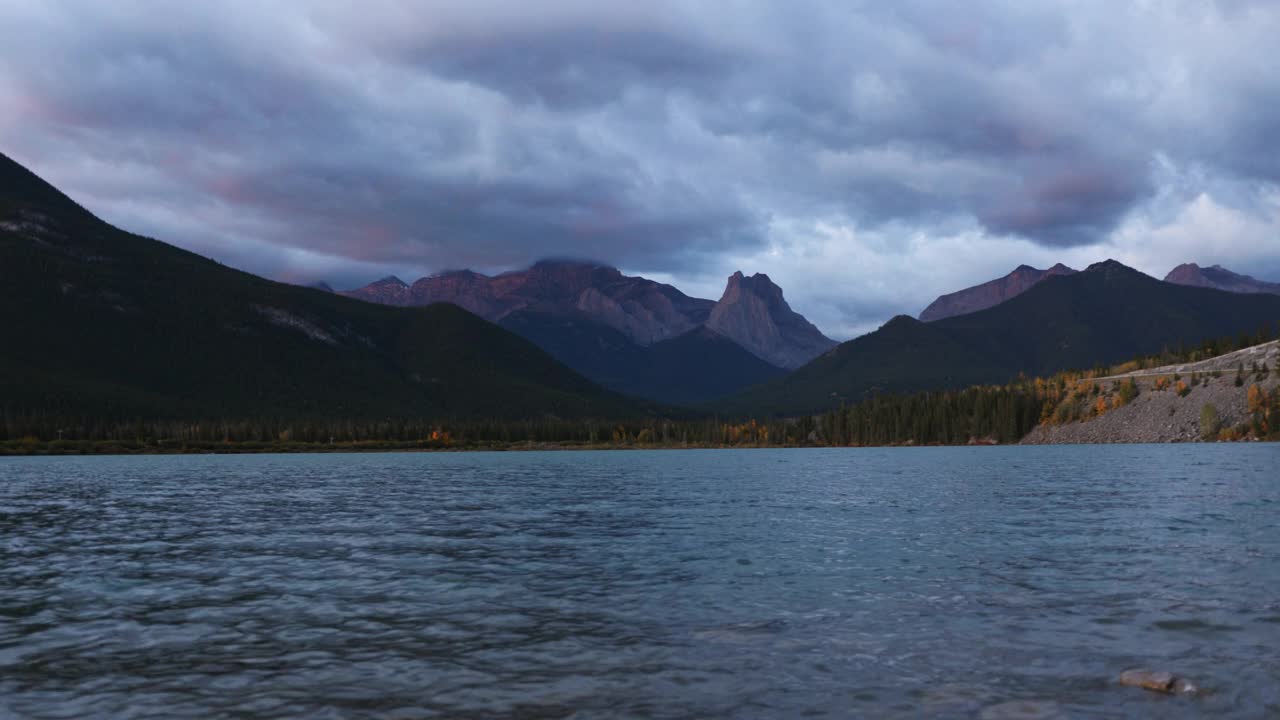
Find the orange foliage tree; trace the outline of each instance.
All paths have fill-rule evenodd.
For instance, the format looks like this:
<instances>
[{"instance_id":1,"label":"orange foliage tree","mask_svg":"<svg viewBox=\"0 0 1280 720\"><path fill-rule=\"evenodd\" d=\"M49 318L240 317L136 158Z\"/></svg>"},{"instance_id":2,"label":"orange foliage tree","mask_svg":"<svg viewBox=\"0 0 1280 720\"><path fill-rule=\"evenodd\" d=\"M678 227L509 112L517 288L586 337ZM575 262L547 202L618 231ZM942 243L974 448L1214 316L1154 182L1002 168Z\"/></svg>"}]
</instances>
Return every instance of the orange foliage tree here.
<instances>
[{"instance_id":1,"label":"orange foliage tree","mask_svg":"<svg viewBox=\"0 0 1280 720\"><path fill-rule=\"evenodd\" d=\"M1253 383L1248 389L1247 394L1248 412L1253 413L1260 411L1265 407L1265 395L1257 383Z\"/></svg>"}]
</instances>

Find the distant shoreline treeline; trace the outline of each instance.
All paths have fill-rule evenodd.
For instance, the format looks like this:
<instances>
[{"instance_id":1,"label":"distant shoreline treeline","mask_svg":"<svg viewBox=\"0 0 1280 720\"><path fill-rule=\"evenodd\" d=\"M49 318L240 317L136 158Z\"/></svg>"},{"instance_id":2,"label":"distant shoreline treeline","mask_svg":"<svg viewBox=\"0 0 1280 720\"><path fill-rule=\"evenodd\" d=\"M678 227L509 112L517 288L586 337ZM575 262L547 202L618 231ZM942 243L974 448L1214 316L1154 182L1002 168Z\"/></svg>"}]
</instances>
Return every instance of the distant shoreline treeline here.
<instances>
[{"instance_id":1,"label":"distant shoreline treeline","mask_svg":"<svg viewBox=\"0 0 1280 720\"><path fill-rule=\"evenodd\" d=\"M319 418L274 418L231 420L150 420L7 411L0 413L0 453L63 452L201 452L218 450L271 448L323 450L330 447L438 450L543 445L582 447L802 447L844 445L1014 443L1033 428L1040 419L1044 394L1027 382L1003 387L982 387L899 396L887 395L818 415L763 421L707 417L692 419L647 418L615 420L441 421L422 419L335 420Z\"/></svg>"},{"instance_id":2,"label":"distant shoreline treeline","mask_svg":"<svg viewBox=\"0 0 1280 720\"><path fill-rule=\"evenodd\" d=\"M581 449L719 447L818 447L999 444L1016 443L1041 424L1065 424L1102 414L1131 402L1140 390L1132 380L1102 379L1116 373L1205 359L1271 339L1260 332L1258 336L1209 340L1196 347L1140 358L1114 367L1059 373L1049 378L1020 379L1004 385L876 396L817 415L765 420L707 417L689 419L653 418L610 420L570 420L553 418L519 421L481 420L280 418L183 420L130 418L105 412L83 415L33 410L0 409L0 455L150 453L490 450L540 448ZM1250 401L1251 422L1234 436L1280 440L1280 390ZM1249 375L1262 380L1273 368L1249 368Z\"/></svg>"},{"instance_id":3,"label":"distant shoreline treeline","mask_svg":"<svg viewBox=\"0 0 1280 720\"><path fill-rule=\"evenodd\" d=\"M802 447L988 445L1017 443L1038 425L1069 423L1119 408L1136 397L1138 390L1134 381L1097 381L1085 373L1016 383L901 396L885 395L820 415L766 422L728 422L715 418L686 421L656 419L620 422L547 420L518 422L335 421L294 419L196 422L74 420L49 416L4 414L0 427L0 454L120 454L566 449ZM1237 433L1236 438L1280 439L1280 391L1276 391L1253 407L1253 429Z\"/></svg>"}]
</instances>

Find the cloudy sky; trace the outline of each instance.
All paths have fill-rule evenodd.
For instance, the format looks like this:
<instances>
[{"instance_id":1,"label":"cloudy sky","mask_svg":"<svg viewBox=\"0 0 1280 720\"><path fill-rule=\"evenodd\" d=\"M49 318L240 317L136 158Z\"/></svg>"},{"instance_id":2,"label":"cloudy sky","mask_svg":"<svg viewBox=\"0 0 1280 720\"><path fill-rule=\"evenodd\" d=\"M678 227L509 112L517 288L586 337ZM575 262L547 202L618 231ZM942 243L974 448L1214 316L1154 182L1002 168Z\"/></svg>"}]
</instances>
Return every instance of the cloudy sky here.
<instances>
[{"instance_id":1,"label":"cloudy sky","mask_svg":"<svg viewBox=\"0 0 1280 720\"><path fill-rule=\"evenodd\" d=\"M225 1L204 3L6 1L0 4L0 148L115 224L273 278L354 287L391 272L406 278L461 266L499 272L548 256L596 259L675 284L688 293L716 298L733 270L770 273L795 307L835 338L848 338L898 313L915 314L936 295L1004 274L1018 264L1083 266L1111 256L1159 277L1181 261L1215 264L1280 281L1280 73L1275 70L1280 4L1268 1L969 0L965 2L753 0L611 2L607 0Z\"/></svg>"}]
</instances>

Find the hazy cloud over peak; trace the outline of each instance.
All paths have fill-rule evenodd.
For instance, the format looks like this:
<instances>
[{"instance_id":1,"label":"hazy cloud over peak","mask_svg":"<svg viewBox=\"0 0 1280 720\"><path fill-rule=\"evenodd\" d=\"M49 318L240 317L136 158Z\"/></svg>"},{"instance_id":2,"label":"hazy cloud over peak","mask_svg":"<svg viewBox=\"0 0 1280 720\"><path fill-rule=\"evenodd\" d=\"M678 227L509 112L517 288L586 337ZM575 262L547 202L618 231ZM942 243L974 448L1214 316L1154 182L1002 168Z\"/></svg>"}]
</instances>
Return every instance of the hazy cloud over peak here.
<instances>
[{"instance_id":1,"label":"hazy cloud over peak","mask_svg":"<svg viewBox=\"0 0 1280 720\"><path fill-rule=\"evenodd\" d=\"M548 256L591 257L670 280L688 291L714 295L732 270L769 271L795 306L833 335L848 336L900 312L915 313L934 296L1004 273L1019 263L1084 265L1114 255L1158 276L1183 261L1214 262L1280 280L1276 187L1280 182L1280 81L1269 58L1280 31L1280 8L1268 2L820 2L496 2L300 2L196 4L10 1L0 10L0 147L115 223L274 277L355 285L393 271L403 276L459 266L498 271Z\"/></svg>"}]
</instances>

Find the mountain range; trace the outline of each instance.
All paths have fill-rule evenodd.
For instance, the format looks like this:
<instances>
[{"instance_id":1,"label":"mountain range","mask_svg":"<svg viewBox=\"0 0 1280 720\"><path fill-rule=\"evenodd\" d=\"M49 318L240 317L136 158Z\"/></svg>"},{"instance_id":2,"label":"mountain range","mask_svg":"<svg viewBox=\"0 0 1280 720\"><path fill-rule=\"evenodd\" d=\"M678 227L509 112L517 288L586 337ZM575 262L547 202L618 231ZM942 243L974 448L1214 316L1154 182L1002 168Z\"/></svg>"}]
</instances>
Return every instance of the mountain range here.
<instances>
[{"instance_id":1,"label":"mountain range","mask_svg":"<svg viewBox=\"0 0 1280 720\"><path fill-rule=\"evenodd\" d=\"M1163 282L1111 260L1077 271L1060 266L1043 271L1028 267L939 305L930 323L899 315L876 331L837 346L791 308L768 276L733 274L718 302L689 297L674 288L594 263L554 260L493 277L460 270L407 284L391 278L345 294L272 282L171 246L112 227L7 157L0 155L0 320L6 332L0 348L0 413L80 418L85 423L145 418L510 419L639 418L689 414L654 402L700 403L700 412L739 417L817 413L874 395L1003 382L1021 373L1033 375L1110 363L1215 337L1251 333L1280 319L1280 297L1269 284L1216 267L1181 266ZM998 304L962 314L943 315L993 302Z\"/></svg>"},{"instance_id":2,"label":"mountain range","mask_svg":"<svg viewBox=\"0 0 1280 720\"><path fill-rule=\"evenodd\" d=\"M1226 335L1252 333L1280 322L1280 296L1235 293L1163 282L1114 261L1104 261L1081 272L1047 276L1005 302L983 310L926 323L906 316L895 317L876 331L842 344L795 372L715 405L719 410L735 413L805 414L886 392L900 393L1007 381L1019 374L1042 375L1067 369L1092 367Z\"/></svg>"},{"instance_id":3,"label":"mountain range","mask_svg":"<svg viewBox=\"0 0 1280 720\"><path fill-rule=\"evenodd\" d=\"M639 277L626 276L615 268L587 261L543 260L526 269L489 276L467 270L447 272L419 279L410 285L393 276L341 294L370 302L400 306L415 306L441 302L453 303L534 342L566 365L609 388L635 396L674 403L694 403L728 395L795 369L837 345L786 303L782 290L765 275L732 274L719 301L689 297L672 286Z\"/></svg>"},{"instance_id":4,"label":"mountain range","mask_svg":"<svg viewBox=\"0 0 1280 720\"><path fill-rule=\"evenodd\" d=\"M1077 271L1062 264L1057 264L1046 270L1040 270L1023 264L1004 277L941 296L931 303L919 316L920 321L930 322L980 311L1000 304L1021 294L1048 277L1073 274ZM1163 280L1174 284L1223 290L1228 292L1280 294L1280 283L1265 282L1246 275L1237 274L1218 265L1203 268L1193 262L1176 266Z\"/></svg>"},{"instance_id":5,"label":"mountain range","mask_svg":"<svg viewBox=\"0 0 1280 720\"><path fill-rule=\"evenodd\" d=\"M544 260L525 270L508 272L492 277L467 270L453 271L419 279L410 285L394 277L388 277L364 287L340 293L347 296L388 305L415 306L443 302L455 304L493 322L498 322L515 313L528 310L584 313L598 322L621 332L638 345L648 345L681 335L703 324L714 305L713 301L690 298L672 286L637 277L624 276L618 269L591 262L568 260Z\"/></svg>"},{"instance_id":6,"label":"mountain range","mask_svg":"<svg viewBox=\"0 0 1280 720\"><path fill-rule=\"evenodd\" d=\"M437 304L422 308L383 307L316 290L269 281L169 245L113 228L7 157L0 155L0 325L5 329L0 351L0 412L37 413L97 421L137 418L512 418L630 417L655 412L654 407L608 391L560 364L535 345L454 305Z\"/></svg>"},{"instance_id":7,"label":"mountain range","mask_svg":"<svg viewBox=\"0 0 1280 720\"><path fill-rule=\"evenodd\" d=\"M1000 304L1024 292L1047 277L1073 274L1077 271L1062 264L1057 264L1046 270L1041 270L1022 264L1006 276L939 297L921 312L919 319L925 323L980 311Z\"/></svg>"}]
</instances>

